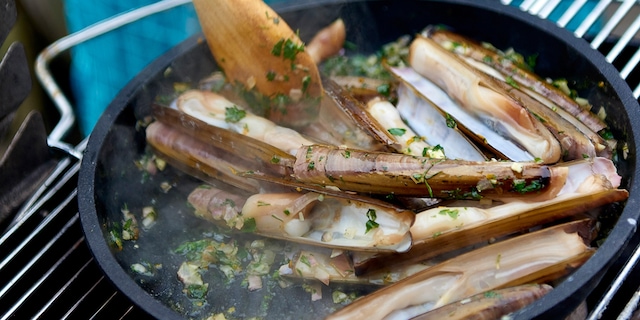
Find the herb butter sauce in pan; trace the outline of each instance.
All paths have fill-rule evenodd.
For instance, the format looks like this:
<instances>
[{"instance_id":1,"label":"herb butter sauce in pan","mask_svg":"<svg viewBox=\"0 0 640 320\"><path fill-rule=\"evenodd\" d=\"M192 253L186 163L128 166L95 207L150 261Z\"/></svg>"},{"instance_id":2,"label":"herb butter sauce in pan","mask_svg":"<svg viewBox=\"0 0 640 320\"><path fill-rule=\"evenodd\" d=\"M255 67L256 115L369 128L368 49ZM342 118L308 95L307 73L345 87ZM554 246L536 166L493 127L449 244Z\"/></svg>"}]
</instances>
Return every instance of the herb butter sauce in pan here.
<instances>
[{"instance_id":1,"label":"herb butter sauce in pan","mask_svg":"<svg viewBox=\"0 0 640 320\"><path fill-rule=\"evenodd\" d=\"M150 65L117 96L100 120L91 136L82 165L78 189L80 213L87 241L96 259L109 279L135 303L154 317L164 319L205 318L221 313L228 318L311 319L323 318L340 309L357 297L375 291L381 283L392 281L396 275L368 276L369 285L330 282L329 286L313 281L282 279L275 274L287 259L298 259L300 273L311 257L303 253L311 247L294 246L285 241L264 238L250 233L229 233L195 216L196 207L188 202L189 195L204 183L165 163L161 158L154 158L147 144L143 125L151 119L153 103L175 95L176 90L195 86L218 69L203 37L196 36L179 45ZM604 240L584 264L542 297L515 314L519 318L564 317L582 302L601 279L603 273L630 243L640 211L636 202L639 190L633 182L637 174L636 158L639 118L637 102L615 69L582 40L548 22L491 1L306 1L275 8L294 30L299 30L301 39L308 41L319 30L341 17L346 25L347 40L358 48L347 52L371 53L404 35L415 35L429 25L444 25L465 36L492 44L498 48L513 48L524 55L538 55L535 71L545 78L566 78L590 104L606 109L606 121L619 144L614 152L617 172L622 178L620 187L629 191L629 200L606 207L601 214ZM227 185L212 185L228 192L247 195ZM244 231L251 231L252 226L244 225ZM404 270L408 275L419 270Z\"/></svg>"}]
</instances>

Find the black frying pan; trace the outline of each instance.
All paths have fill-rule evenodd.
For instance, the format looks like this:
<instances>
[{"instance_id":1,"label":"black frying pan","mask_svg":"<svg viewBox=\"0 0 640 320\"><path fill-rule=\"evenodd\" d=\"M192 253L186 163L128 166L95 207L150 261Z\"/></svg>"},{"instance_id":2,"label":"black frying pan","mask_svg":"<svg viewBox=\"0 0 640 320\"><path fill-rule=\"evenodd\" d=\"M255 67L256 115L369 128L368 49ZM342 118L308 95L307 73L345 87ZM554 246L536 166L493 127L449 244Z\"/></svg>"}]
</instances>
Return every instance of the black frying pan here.
<instances>
[{"instance_id":1,"label":"black frying pan","mask_svg":"<svg viewBox=\"0 0 640 320\"><path fill-rule=\"evenodd\" d=\"M150 65L122 90L103 115L92 133L83 161L79 181L79 208L86 239L96 259L110 280L135 303L154 317L166 319L189 317L205 318L207 314L225 311L233 303L238 303L236 317L251 316L250 310L264 308L261 312L269 318L317 318L338 307L329 302L311 303L308 294L298 286L281 292L276 288L267 288L252 295L243 288L223 285L209 290L207 306L194 308L182 292L182 286L176 279L176 270L181 260L171 251L183 241L198 239L209 226L192 216L185 197L200 181L171 168L151 177L144 174L132 164L146 152L144 132L136 127L137 121L149 115L152 102L156 97L172 93L176 82L195 84L217 68L201 36L196 36L179 45ZM599 282L604 273L631 243L640 211L637 201L640 192L633 182L638 174L636 155L639 140L640 115L637 102L626 84L611 65L585 42L551 23L495 1L388 1L306 1L276 8L293 28L299 28L301 38L308 40L318 30L340 16L347 24L348 40L357 44L362 52L371 52L405 34L414 34L430 24L444 24L467 36L492 43L499 48L513 47L525 55L538 54L537 73L550 78L565 77L580 85L580 94L589 98L592 104L606 108L610 125L616 138L629 144L628 158L618 163L618 171L624 178L622 186L630 191L630 197L624 206L612 206L617 223L594 256L549 294L516 314L518 318L563 317L583 301ZM159 213L158 223L135 243L125 243L123 251L116 251L108 244L110 228L122 219L120 209L125 202L132 211L153 203ZM163 265L152 278L131 273L129 266L142 260ZM174 188L165 193L157 187L162 180L174 184ZM272 296L265 307L264 296ZM601 81L605 87L595 88Z\"/></svg>"}]
</instances>

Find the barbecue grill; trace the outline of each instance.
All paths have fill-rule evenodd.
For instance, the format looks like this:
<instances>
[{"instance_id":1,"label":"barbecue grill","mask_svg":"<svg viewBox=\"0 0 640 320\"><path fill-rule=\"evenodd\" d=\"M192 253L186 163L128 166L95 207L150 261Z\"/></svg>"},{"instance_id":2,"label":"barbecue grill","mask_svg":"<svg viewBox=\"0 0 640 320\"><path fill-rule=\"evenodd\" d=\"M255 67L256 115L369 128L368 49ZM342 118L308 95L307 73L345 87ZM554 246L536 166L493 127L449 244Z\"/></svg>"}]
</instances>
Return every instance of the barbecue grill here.
<instances>
[{"instance_id":1,"label":"barbecue grill","mask_svg":"<svg viewBox=\"0 0 640 320\"><path fill-rule=\"evenodd\" d=\"M189 0L165 0L110 19L56 41L39 55L36 68L38 77L60 112L60 119L54 130L47 135L40 115L34 113L27 118L4 154L0 156L0 208L0 318L13 318L140 319L150 317L113 286L98 267L84 241L78 214L76 187L80 163L86 140L75 146L63 141L75 122L71 105L62 93L49 69L49 64L56 56L77 44L149 15L189 3ZM627 81L637 100L640 96L640 2L636 0L615 1L603 0L598 2L575 30L576 37L583 37L620 71L620 76ZM635 318L640 299L640 277L631 277L640 267L636 264L640 258L640 236L635 236L623 254L612 266L586 301L588 319ZM27 64L21 44L13 44L0 65L0 136L11 121L13 113L30 89ZM523 10L543 18L548 18L561 2L560 0L525 0L518 6ZM0 41L4 41L15 20L15 8L13 0L0 1ZM565 27L574 19L587 0L575 0L557 20L558 25ZM593 34L586 33L596 20L603 24L599 33ZM512 1L502 0L495 5L510 5Z\"/></svg>"}]
</instances>

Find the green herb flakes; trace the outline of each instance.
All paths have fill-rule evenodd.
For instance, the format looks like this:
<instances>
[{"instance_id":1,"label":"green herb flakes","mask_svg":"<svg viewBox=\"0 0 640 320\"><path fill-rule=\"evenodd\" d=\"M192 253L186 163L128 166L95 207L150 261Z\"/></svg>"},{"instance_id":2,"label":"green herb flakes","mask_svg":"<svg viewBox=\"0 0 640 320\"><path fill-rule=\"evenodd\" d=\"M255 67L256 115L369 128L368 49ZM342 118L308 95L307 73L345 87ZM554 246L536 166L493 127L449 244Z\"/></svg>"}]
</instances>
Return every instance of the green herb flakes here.
<instances>
[{"instance_id":1,"label":"green herb flakes","mask_svg":"<svg viewBox=\"0 0 640 320\"><path fill-rule=\"evenodd\" d=\"M276 73L272 71L268 71L266 75L267 80L270 81L274 81L276 77Z\"/></svg>"},{"instance_id":2,"label":"green herb flakes","mask_svg":"<svg viewBox=\"0 0 640 320\"><path fill-rule=\"evenodd\" d=\"M456 220L458 218L459 214L459 210L457 209L442 209L444 210L440 210L439 213L441 215L447 215L453 219L454 220Z\"/></svg>"},{"instance_id":3,"label":"green herb flakes","mask_svg":"<svg viewBox=\"0 0 640 320\"><path fill-rule=\"evenodd\" d=\"M386 97L389 97L391 94L391 88L390 84L386 83L377 87L377 92L382 95Z\"/></svg>"},{"instance_id":4,"label":"green herb flakes","mask_svg":"<svg viewBox=\"0 0 640 320\"><path fill-rule=\"evenodd\" d=\"M225 121L228 122L232 123L236 123L243 119L246 115L246 111L238 108L238 107L234 105L234 106L229 108L225 108Z\"/></svg>"},{"instance_id":5,"label":"green herb flakes","mask_svg":"<svg viewBox=\"0 0 640 320\"><path fill-rule=\"evenodd\" d=\"M283 46L285 41L284 39L280 39L274 46L271 51L272 55L277 56L279 56L278 57L282 55Z\"/></svg>"},{"instance_id":6,"label":"green herb flakes","mask_svg":"<svg viewBox=\"0 0 640 320\"><path fill-rule=\"evenodd\" d=\"M405 134L406 133L406 129L402 128L392 128L388 129L388 131L389 133L395 136L401 136Z\"/></svg>"},{"instance_id":7,"label":"green herb flakes","mask_svg":"<svg viewBox=\"0 0 640 320\"><path fill-rule=\"evenodd\" d=\"M525 180L514 180L513 185L513 190L519 193L525 193L538 191L544 188L544 184L541 181L537 180L532 180L528 186Z\"/></svg>"},{"instance_id":8,"label":"green herb flakes","mask_svg":"<svg viewBox=\"0 0 640 320\"><path fill-rule=\"evenodd\" d=\"M456 122L454 118L449 114L447 112L446 117L446 123L447 127L451 128L455 128L456 126Z\"/></svg>"},{"instance_id":9,"label":"green herb flakes","mask_svg":"<svg viewBox=\"0 0 640 320\"><path fill-rule=\"evenodd\" d=\"M208 285L206 282L204 285L200 285L194 284L188 285L186 289L187 293L187 296L193 299L204 299L206 296L208 289Z\"/></svg>"},{"instance_id":10,"label":"green herb flakes","mask_svg":"<svg viewBox=\"0 0 640 320\"><path fill-rule=\"evenodd\" d=\"M247 218L249 219L245 219L241 231L249 233L254 233L257 229L257 227L256 222L254 218Z\"/></svg>"},{"instance_id":11,"label":"green herb flakes","mask_svg":"<svg viewBox=\"0 0 640 320\"><path fill-rule=\"evenodd\" d=\"M377 219L377 215L375 210L373 209L369 209L366 214L368 220L366 223L366 229L365 233L367 233L371 230L379 227L379 225L375 220Z\"/></svg>"},{"instance_id":12,"label":"green herb flakes","mask_svg":"<svg viewBox=\"0 0 640 320\"><path fill-rule=\"evenodd\" d=\"M266 206L270 206L272 204L268 203L267 203L263 201L258 201L257 204L258 207Z\"/></svg>"},{"instance_id":13,"label":"green herb flakes","mask_svg":"<svg viewBox=\"0 0 640 320\"><path fill-rule=\"evenodd\" d=\"M518 89L519 88L519 84L510 76L508 76L507 78L506 76L505 82L514 88Z\"/></svg>"},{"instance_id":14,"label":"green herb flakes","mask_svg":"<svg viewBox=\"0 0 640 320\"><path fill-rule=\"evenodd\" d=\"M309 86L311 81L311 77L307 75L308 76L303 77L302 82L302 91L303 93L306 92Z\"/></svg>"},{"instance_id":15,"label":"green herb flakes","mask_svg":"<svg viewBox=\"0 0 640 320\"><path fill-rule=\"evenodd\" d=\"M296 59L297 54L304 51L304 44L299 45L295 43L290 39L287 39L284 43L282 47L282 55L284 59L287 59L293 61Z\"/></svg>"}]
</instances>

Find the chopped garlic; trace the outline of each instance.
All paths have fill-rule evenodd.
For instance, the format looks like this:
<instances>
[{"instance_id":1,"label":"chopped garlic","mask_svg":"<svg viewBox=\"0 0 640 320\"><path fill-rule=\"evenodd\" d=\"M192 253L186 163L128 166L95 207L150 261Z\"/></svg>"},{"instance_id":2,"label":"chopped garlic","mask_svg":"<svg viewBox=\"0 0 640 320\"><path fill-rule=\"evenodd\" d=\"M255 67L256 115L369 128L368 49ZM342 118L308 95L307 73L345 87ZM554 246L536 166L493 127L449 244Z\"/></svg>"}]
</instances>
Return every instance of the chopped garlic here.
<instances>
[{"instance_id":1,"label":"chopped garlic","mask_svg":"<svg viewBox=\"0 0 640 320\"><path fill-rule=\"evenodd\" d=\"M513 171L518 173L522 173L523 169L523 164L521 163L516 162L512 164L511 169Z\"/></svg>"}]
</instances>

